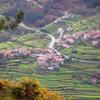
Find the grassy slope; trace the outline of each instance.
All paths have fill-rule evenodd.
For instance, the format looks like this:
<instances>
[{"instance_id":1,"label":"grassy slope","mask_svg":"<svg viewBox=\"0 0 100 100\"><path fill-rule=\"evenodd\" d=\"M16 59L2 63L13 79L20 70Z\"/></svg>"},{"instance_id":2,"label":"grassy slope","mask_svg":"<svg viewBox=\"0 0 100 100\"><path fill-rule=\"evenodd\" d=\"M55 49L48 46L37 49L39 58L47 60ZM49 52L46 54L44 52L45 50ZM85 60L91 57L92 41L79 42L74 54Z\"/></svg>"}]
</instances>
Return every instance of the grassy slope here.
<instances>
[{"instance_id":1,"label":"grassy slope","mask_svg":"<svg viewBox=\"0 0 100 100\"><path fill-rule=\"evenodd\" d=\"M82 98L87 97L91 99L93 98L100 98L100 89L99 91L100 84L98 84L95 86L91 84L91 77L92 73L99 72L99 70L96 64L90 64L84 63L86 64L79 62L81 63L75 62L67 64L64 66L58 71L52 72L44 71L37 69L37 67L32 62L30 65L31 57L29 60L29 58L27 59L23 59L25 60L20 59L18 64L17 62L16 64L16 60L12 60L8 60L8 63L5 65L1 65L0 72L0 77L4 79L6 78L11 79L15 79L19 80L20 78L24 76L28 76L34 78L36 78L40 80L43 86L48 87L53 90L57 90L58 91L62 94L67 97L70 95L72 95L76 98L80 100L79 98ZM79 77L77 76L82 75L83 75L82 78L78 79ZM22 60L26 66L25 65L23 68L22 63L23 65ZM6 68L4 67L8 66L11 68ZM12 65L11 66L11 61L12 61ZM76 78L72 77L75 76L76 76ZM15 63L13 62L15 61ZM92 99L94 100L96 99Z\"/></svg>"},{"instance_id":2,"label":"grassy slope","mask_svg":"<svg viewBox=\"0 0 100 100\"><path fill-rule=\"evenodd\" d=\"M99 23L100 15L99 14L92 17L89 19L90 18L78 16L73 18L70 17L66 19L62 20L62 22L60 23L55 24L51 25L48 25L44 28L47 30L51 33L55 34L55 33L59 27L67 28L67 27L70 23L71 27L72 25L74 29L74 32L77 32L87 30L91 30L96 27L99 27L100 21Z\"/></svg>"},{"instance_id":3,"label":"grassy slope","mask_svg":"<svg viewBox=\"0 0 100 100\"><path fill-rule=\"evenodd\" d=\"M95 48L91 46L81 45L82 46L78 46L74 49L77 50L77 53L72 55L74 57L79 59L83 59L86 60L84 59L91 60L100 60L100 49L99 48ZM60 50L63 54L67 54L67 55L71 56L72 52L72 48L66 49L68 48L63 48L65 49L60 49Z\"/></svg>"},{"instance_id":4,"label":"grassy slope","mask_svg":"<svg viewBox=\"0 0 100 100\"><path fill-rule=\"evenodd\" d=\"M8 48L17 47L29 48L33 48L32 47L34 48L35 47L39 48L37 47L42 48L48 47L47 46L49 42L49 40L44 37L42 37L38 35L35 34L37 33L29 33L27 34L21 35L19 35L15 34L10 36L15 40L13 41L1 42L0 45L0 49Z\"/></svg>"}]
</instances>

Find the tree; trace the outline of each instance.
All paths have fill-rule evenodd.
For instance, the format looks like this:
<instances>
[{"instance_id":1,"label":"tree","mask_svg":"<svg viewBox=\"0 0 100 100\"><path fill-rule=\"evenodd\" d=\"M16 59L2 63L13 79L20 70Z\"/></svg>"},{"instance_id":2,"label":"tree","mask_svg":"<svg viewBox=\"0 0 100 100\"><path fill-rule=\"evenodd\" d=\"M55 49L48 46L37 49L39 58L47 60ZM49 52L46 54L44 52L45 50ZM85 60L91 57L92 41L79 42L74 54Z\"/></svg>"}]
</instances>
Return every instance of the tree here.
<instances>
[{"instance_id":1,"label":"tree","mask_svg":"<svg viewBox=\"0 0 100 100\"><path fill-rule=\"evenodd\" d=\"M20 23L24 17L24 12L23 11L19 11L19 13L18 11L15 17L17 23Z\"/></svg>"},{"instance_id":2,"label":"tree","mask_svg":"<svg viewBox=\"0 0 100 100\"><path fill-rule=\"evenodd\" d=\"M0 20L0 31L3 29L5 29L5 20L6 19L2 18Z\"/></svg>"},{"instance_id":3,"label":"tree","mask_svg":"<svg viewBox=\"0 0 100 100\"><path fill-rule=\"evenodd\" d=\"M13 30L17 28L19 23L21 22L24 17L24 12L23 11L19 11L19 13L18 11L15 17L16 18L12 18L7 16L3 17L0 17L0 31L2 30L6 30L5 31L9 28L13 29Z\"/></svg>"}]
</instances>

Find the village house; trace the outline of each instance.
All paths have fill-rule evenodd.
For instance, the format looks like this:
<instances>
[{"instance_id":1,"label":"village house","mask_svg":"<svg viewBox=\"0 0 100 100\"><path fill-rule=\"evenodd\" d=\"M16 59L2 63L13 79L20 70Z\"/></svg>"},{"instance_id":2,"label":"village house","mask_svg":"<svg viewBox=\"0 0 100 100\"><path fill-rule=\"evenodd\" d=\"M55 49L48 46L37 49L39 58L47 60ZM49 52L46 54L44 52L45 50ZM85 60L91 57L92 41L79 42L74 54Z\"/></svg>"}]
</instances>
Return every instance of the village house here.
<instances>
[{"instance_id":1,"label":"village house","mask_svg":"<svg viewBox=\"0 0 100 100\"><path fill-rule=\"evenodd\" d=\"M100 41L92 41L92 45L95 47L100 47Z\"/></svg>"},{"instance_id":2,"label":"village house","mask_svg":"<svg viewBox=\"0 0 100 100\"><path fill-rule=\"evenodd\" d=\"M62 35L64 32L63 28L62 27L58 28L58 29L56 33L56 38L59 38L59 41L61 39Z\"/></svg>"},{"instance_id":3,"label":"village house","mask_svg":"<svg viewBox=\"0 0 100 100\"><path fill-rule=\"evenodd\" d=\"M61 47L66 48L71 48L71 45L65 44L61 44Z\"/></svg>"},{"instance_id":4,"label":"village house","mask_svg":"<svg viewBox=\"0 0 100 100\"><path fill-rule=\"evenodd\" d=\"M66 32L72 32L73 31L73 27L70 25L66 28Z\"/></svg>"}]
</instances>

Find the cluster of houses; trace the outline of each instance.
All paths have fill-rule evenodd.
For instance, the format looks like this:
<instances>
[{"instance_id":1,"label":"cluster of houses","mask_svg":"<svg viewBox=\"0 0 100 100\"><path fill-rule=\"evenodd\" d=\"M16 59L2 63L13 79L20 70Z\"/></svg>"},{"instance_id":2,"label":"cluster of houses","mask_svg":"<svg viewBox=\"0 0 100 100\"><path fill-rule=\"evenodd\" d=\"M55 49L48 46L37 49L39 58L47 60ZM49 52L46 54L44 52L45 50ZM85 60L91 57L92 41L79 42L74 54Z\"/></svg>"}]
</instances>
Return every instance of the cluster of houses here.
<instances>
[{"instance_id":1,"label":"cluster of houses","mask_svg":"<svg viewBox=\"0 0 100 100\"><path fill-rule=\"evenodd\" d=\"M64 65L64 57L63 56L59 54L59 55L55 53L49 53L51 54L40 55L42 56L38 57L37 61L38 67L39 65L41 69L45 69L52 70L58 69L63 63Z\"/></svg>"},{"instance_id":2,"label":"cluster of houses","mask_svg":"<svg viewBox=\"0 0 100 100\"><path fill-rule=\"evenodd\" d=\"M59 68L62 63L63 65L64 61L64 57L60 54L57 53L54 49L46 48L42 49L44 48L35 48L31 49L17 48L13 48L11 49L1 50L0 53L0 59L4 57L9 58L21 58L19 57L23 58L27 57L31 57L35 59L36 59L37 65L42 69L54 70L55 68Z\"/></svg>"},{"instance_id":3,"label":"cluster of houses","mask_svg":"<svg viewBox=\"0 0 100 100\"><path fill-rule=\"evenodd\" d=\"M53 52L53 50L48 48L44 49L38 48L29 49L21 48L12 48L10 49L1 50L0 53L0 57L26 57L24 56L28 57L26 56L32 56L33 58L34 55L38 55L42 54L51 53Z\"/></svg>"},{"instance_id":4,"label":"cluster of houses","mask_svg":"<svg viewBox=\"0 0 100 100\"><path fill-rule=\"evenodd\" d=\"M65 48L69 48L73 46L79 39L84 43L89 43L93 45L95 47L99 48L100 46L100 30L94 30L90 32L73 33L74 34L65 34L62 38L59 44L61 47Z\"/></svg>"},{"instance_id":5,"label":"cluster of houses","mask_svg":"<svg viewBox=\"0 0 100 100\"><path fill-rule=\"evenodd\" d=\"M87 38L85 35L85 38L88 42L90 40L93 46L98 48L99 46L100 48L100 30L96 31L88 32L87 34Z\"/></svg>"},{"instance_id":6,"label":"cluster of houses","mask_svg":"<svg viewBox=\"0 0 100 100\"><path fill-rule=\"evenodd\" d=\"M77 39L78 39L78 35L76 34L71 34L73 35L67 34L65 34L62 38L60 42L59 41L59 45L63 48L71 48L74 44Z\"/></svg>"},{"instance_id":7,"label":"cluster of houses","mask_svg":"<svg viewBox=\"0 0 100 100\"><path fill-rule=\"evenodd\" d=\"M89 42L95 47L100 48L100 30L94 31L94 30L90 32L87 32L83 33L83 40L87 42Z\"/></svg>"}]
</instances>

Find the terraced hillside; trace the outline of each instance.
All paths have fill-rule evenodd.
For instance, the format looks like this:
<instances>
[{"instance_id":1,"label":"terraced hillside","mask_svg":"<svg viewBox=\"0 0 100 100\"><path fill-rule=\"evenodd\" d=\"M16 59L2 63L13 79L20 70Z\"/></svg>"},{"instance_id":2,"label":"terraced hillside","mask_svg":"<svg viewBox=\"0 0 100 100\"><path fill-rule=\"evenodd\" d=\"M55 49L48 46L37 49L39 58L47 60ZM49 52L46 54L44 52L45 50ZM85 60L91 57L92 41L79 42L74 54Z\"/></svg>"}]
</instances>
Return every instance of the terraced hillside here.
<instances>
[{"instance_id":1,"label":"terraced hillside","mask_svg":"<svg viewBox=\"0 0 100 100\"><path fill-rule=\"evenodd\" d=\"M63 66L59 70L51 72L47 71L39 70L41 69L37 68L35 63L33 59L29 58L24 58L26 59L5 59L7 60L5 64L0 65L0 78L7 79L17 80L24 76L28 76L32 78L36 78L40 80L43 86L48 87L53 90L59 91L62 94L67 98L70 94L71 96L72 94L73 98L76 98L80 100L96 100L96 98L100 98L100 89L99 91L100 84L93 85L92 81L92 77L93 73L99 73L100 69L100 64L95 64L81 62L77 61L71 62L68 63Z\"/></svg>"},{"instance_id":2,"label":"terraced hillside","mask_svg":"<svg viewBox=\"0 0 100 100\"><path fill-rule=\"evenodd\" d=\"M42 47L46 48L49 42L49 40L45 38L41 35L36 34L38 33L33 32L33 33L24 34L20 35L16 34L11 34L10 39L6 42L1 42L0 45L0 49L5 49L17 47L30 48L36 48L34 47L40 48L44 48Z\"/></svg>"},{"instance_id":3,"label":"terraced hillside","mask_svg":"<svg viewBox=\"0 0 100 100\"><path fill-rule=\"evenodd\" d=\"M75 49L77 49L78 53L76 54L72 54L72 48L70 49L63 49L59 48L59 51L66 55L68 55L74 58L78 58L78 60L66 60L64 65L59 69L55 71L42 70L38 67L36 65L36 61L32 58L31 57L27 58L23 58L17 59L18 58L13 59L9 58L1 59L0 68L0 78L7 79L18 80L22 77L24 76L28 76L34 79L35 78L39 79L41 81L42 85L51 89L54 90L58 91L67 98L72 94L73 100L99 100L100 98L100 77L97 78L97 84L93 83L93 80L94 76L99 76L100 74L100 49L98 48L94 48L90 45L85 46L82 44L79 45L77 45ZM61 22L48 25L44 27L44 29L55 36L58 28L61 27L67 29L65 28L69 26L70 25L76 28L73 31L73 32L68 32L64 34L71 34L74 32L77 32L87 30L91 30L97 28L98 30L99 26L99 21L98 21L100 16L98 15L96 15L89 19L81 17L72 17L65 19L64 18ZM40 38L40 36L32 33L28 33L30 34L20 35L12 35L13 38L15 42L9 41L4 43L0 43L0 48L9 48L18 46L21 47L29 48L35 47L39 47L43 48L47 46L49 42L49 40L45 38ZM97 60L98 60L98 62L94 62Z\"/></svg>"},{"instance_id":4,"label":"terraced hillside","mask_svg":"<svg viewBox=\"0 0 100 100\"><path fill-rule=\"evenodd\" d=\"M43 29L45 29L49 32L55 34L56 33L58 28L61 27L63 27L65 30L70 24L72 26L74 30L72 31L74 32L78 32L86 30L88 30L88 31L96 28L99 29L100 27L99 26L100 22L99 21L100 16L98 13L97 15L90 17L82 17L81 15L77 16L73 15L69 15L71 16L67 18L64 18L60 21L56 23L46 25Z\"/></svg>"}]
</instances>

